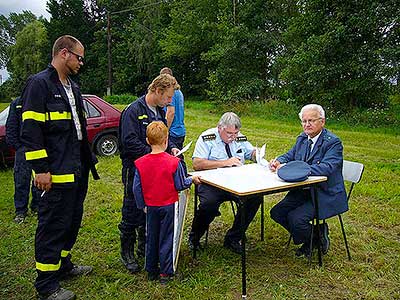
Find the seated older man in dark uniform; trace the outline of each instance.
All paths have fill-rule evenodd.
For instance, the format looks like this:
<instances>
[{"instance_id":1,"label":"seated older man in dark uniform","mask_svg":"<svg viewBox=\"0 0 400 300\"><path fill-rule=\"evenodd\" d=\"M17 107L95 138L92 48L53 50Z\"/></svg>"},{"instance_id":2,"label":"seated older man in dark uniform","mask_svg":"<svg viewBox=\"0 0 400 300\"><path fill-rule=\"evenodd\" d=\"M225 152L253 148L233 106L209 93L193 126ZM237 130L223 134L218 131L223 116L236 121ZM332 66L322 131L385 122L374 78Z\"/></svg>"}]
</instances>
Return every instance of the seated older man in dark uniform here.
<instances>
[{"instance_id":1,"label":"seated older man in dark uniform","mask_svg":"<svg viewBox=\"0 0 400 300\"><path fill-rule=\"evenodd\" d=\"M325 219L342 213L348 210L348 204L342 175L343 159L343 148L341 140L329 130L324 129L325 121L325 113L323 109L320 105L310 104L302 108L299 115L303 128L303 133L298 136L295 145L286 153L271 161L270 164L272 170L278 169L285 163L292 161L304 161L309 164L311 170L309 175L314 176L327 176L328 180L320 185L318 190L319 208L319 219ZM294 243L303 245L296 251L296 256L300 256L304 255L307 257L311 255L310 248L312 226L310 222L315 216L315 210L311 198L310 189L297 189L289 192L284 199L273 207L270 212L271 218L285 228L292 235ZM325 222L322 226L322 252L326 254L329 247L328 227Z\"/></svg>"},{"instance_id":2,"label":"seated older man in dark uniform","mask_svg":"<svg viewBox=\"0 0 400 300\"><path fill-rule=\"evenodd\" d=\"M193 168L197 171L225 167L239 166L243 164L246 159L250 159L255 160L255 149L239 131L241 127L241 122L238 116L232 112L227 112L221 118L217 127L209 129L201 134L197 141L193 156ZM200 204L197 212L193 220L192 227L189 237L189 246L199 248L200 244L199 241L215 217L220 215L219 208L222 202L231 200L238 201L238 198L233 196L227 192L201 183L198 188L198 195L200 200ZM240 226L241 218L240 210L235 218L232 228L227 232L224 242L224 246L234 252L240 254L241 252L241 230ZM254 199L249 199L244 203L245 219L245 231L253 219L263 199L262 196L255 196Z\"/></svg>"}]
</instances>

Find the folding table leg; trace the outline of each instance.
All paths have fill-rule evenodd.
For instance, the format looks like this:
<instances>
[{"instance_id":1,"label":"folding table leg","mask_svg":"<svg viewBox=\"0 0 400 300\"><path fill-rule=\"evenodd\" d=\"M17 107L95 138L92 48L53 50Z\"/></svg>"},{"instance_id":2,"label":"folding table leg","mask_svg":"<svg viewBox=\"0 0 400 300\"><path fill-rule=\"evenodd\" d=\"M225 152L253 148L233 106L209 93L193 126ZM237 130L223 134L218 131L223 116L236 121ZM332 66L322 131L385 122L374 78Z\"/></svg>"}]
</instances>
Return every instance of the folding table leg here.
<instances>
[{"instance_id":1,"label":"folding table leg","mask_svg":"<svg viewBox=\"0 0 400 300\"><path fill-rule=\"evenodd\" d=\"M245 228L245 219L244 206L243 199L239 198L239 208L241 211L241 233L242 251L241 255L242 261L242 300L245 300L247 296L246 287L246 252L245 243L246 245L245 231L244 226Z\"/></svg>"}]
</instances>

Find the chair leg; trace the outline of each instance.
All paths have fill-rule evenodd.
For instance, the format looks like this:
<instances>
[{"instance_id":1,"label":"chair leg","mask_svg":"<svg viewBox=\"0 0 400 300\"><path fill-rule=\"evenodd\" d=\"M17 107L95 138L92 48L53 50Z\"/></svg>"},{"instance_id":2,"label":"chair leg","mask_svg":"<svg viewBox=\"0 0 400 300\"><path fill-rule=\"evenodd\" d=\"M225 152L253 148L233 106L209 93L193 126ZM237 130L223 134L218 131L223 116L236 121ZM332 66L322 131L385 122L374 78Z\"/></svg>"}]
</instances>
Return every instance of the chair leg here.
<instances>
[{"instance_id":1,"label":"chair leg","mask_svg":"<svg viewBox=\"0 0 400 300\"><path fill-rule=\"evenodd\" d=\"M351 260L350 250L349 250L346 234L344 228L344 227L342 219L341 214L338 215L341 227L344 240L347 253L349 261L350 260Z\"/></svg>"},{"instance_id":2,"label":"chair leg","mask_svg":"<svg viewBox=\"0 0 400 300\"><path fill-rule=\"evenodd\" d=\"M208 225L206 232L205 238L205 242L204 246L207 247L208 245L208 239L209 231L209 227Z\"/></svg>"},{"instance_id":3,"label":"chair leg","mask_svg":"<svg viewBox=\"0 0 400 300\"><path fill-rule=\"evenodd\" d=\"M264 241L264 199L261 203L261 224L260 233L261 231L260 237L261 241Z\"/></svg>"},{"instance_id":4,"label":"chair leg","mask_svg":"<svg viewBox=\"0 0 400 300\"><path fill-rule=\"evenodd\" d=\"M234 216L235 218L236 216L236 211L234 205L234 201L231 200L230 202L232 210L232 212Z\"/></svg>"},{"instance_id":5,"label":"chair leg","mask_svg":"<svg viewBox=\"0 0 400 300\"><path fill-rule=\"evenodd\" d=\"M315 224L317 223L315 217L312 221L311 231L310 242L310 247L309 252L310 250L310 255L308 259L308 262L310 266L311 266L313 251L313 244L314 228Z\"/></svg>"},{"instance_id":6,"label":"chair leg","mask_svg":"<svg viewBox=\"0 0 400 300\"><path fill-rule=\"evenodd\" d=\"M292 239L292 235L290 233L289 238L286 244L286 250L288 250L290 244Z\"/></svg>"}]
</instances>

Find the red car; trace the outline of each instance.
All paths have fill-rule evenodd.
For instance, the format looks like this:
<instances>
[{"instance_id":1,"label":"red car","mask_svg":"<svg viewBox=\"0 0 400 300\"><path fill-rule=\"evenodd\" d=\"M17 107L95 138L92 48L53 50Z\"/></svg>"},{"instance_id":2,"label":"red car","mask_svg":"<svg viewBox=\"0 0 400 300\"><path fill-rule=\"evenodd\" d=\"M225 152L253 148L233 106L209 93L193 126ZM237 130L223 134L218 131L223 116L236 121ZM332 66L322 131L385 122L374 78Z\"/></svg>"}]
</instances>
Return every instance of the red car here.
<instances>
[{"instance_id":1,"label":"red car","mask_svg":"<svg viewBox=\"0 0 400 300\"><path fill-rule=\"evenodd\" d=\"M93 149L97 154L105 156L114 155L118 150L118 129L121 112L105 101L97 96L96 95L83 95L84 102L83 102L87 117L87 125L88 139L91 144ZM6 121L8 115L9 107L8 107L0 113L0 164L9 164L13 162L15 153L13 149L7 146L5 138Z\"/></svg>"}]
</instances>

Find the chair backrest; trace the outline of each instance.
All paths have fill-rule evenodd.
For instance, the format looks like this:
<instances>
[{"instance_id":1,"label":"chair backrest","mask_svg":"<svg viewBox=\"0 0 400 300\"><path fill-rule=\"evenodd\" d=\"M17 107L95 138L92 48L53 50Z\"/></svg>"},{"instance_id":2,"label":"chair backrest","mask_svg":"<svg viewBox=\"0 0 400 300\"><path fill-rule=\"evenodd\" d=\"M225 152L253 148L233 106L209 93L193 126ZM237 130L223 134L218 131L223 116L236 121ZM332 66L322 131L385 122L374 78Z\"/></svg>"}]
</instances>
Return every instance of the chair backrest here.
<instances>
[{"instance_id":1,"label":"chair backrest","mask_svg":"<svg viewBox=\"0 0 400 300\"><path fill-rule=\"evenodd\" d=\"M343 169L342 171L343 177L345 181L349 181L353 183L358 183L361 179L364 169L364 165L360 163L344 160L343 163Z\"/></svg>"}]
</instances>

